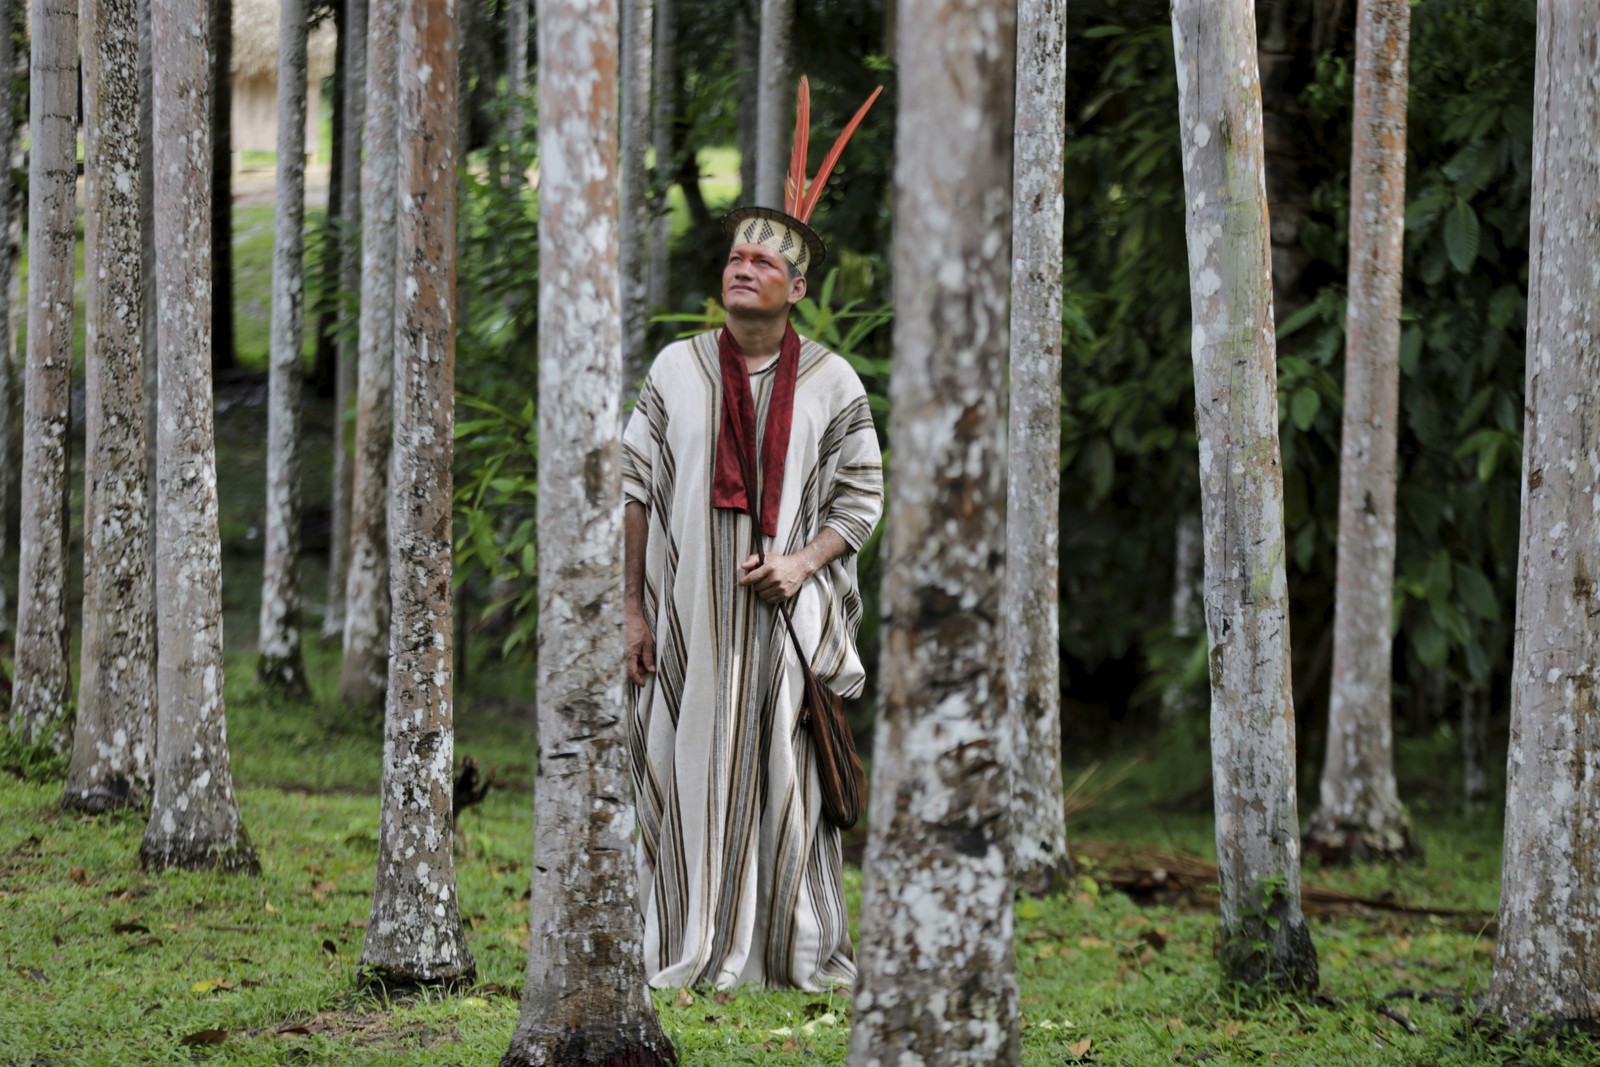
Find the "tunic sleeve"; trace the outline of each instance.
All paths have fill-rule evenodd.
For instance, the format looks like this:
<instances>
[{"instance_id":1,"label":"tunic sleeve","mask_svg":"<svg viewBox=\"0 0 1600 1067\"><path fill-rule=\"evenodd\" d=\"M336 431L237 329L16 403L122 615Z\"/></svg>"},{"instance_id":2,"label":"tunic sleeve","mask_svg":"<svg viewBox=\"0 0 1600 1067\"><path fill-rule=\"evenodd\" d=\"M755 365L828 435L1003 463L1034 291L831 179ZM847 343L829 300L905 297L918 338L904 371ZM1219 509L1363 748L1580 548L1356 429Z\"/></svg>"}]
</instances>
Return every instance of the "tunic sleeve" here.
<instances>
[{"instance_id":1,"label":"tunic sleeve","mask_svg":"<svg viewBox=\"0 0 1600 1067\"><path fill-rule=\"evenodd\" d=\"M661 397L652 375L646 378L623 435L622 484L625 502L638 502L650 508L654 475L665 428L665 417Z\"/></svg>"},{"instance_id":2,"label":"tunic sleeve","mask_svg":"<svg viewBox=\"0 0 1600 1067\"><path fill-rule=\"evenodd\" d=\"M883 480L881 454L869 406L864 391L857 385L858 394L841 414L845 421L834 478L824 510L824 524L839 533L853 552L859 552L871 535L879 520L882 508Z\"/></svg>"}]
</instances>

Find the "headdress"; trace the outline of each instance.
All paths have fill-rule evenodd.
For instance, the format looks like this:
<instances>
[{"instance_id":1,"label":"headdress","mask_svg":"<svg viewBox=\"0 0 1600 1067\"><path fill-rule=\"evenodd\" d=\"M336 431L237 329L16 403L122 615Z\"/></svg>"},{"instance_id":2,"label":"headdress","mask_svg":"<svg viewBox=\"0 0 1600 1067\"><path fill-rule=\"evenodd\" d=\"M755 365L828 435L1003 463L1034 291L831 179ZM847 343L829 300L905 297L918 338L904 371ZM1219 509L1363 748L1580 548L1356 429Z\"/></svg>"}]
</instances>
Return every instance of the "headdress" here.
<instances>
[{"instance_id":1,"label":"headdress","mask_svg":"<svg viewBox=\"0 0 1600 1067\"><path fill-rule=\"evenodd\" d=\"M877 87L842 131L808 185L805 176L810 127L810 94L808 79L803 75L799 82L795 136L785 188L785 210L756 206L737 207L723 218L723 230L737 243L756 243L770 247L803 273L825 261L825 245L808 224L826 183L845 146L882 90L882 86Z\"/></svg>"}]
</instances>

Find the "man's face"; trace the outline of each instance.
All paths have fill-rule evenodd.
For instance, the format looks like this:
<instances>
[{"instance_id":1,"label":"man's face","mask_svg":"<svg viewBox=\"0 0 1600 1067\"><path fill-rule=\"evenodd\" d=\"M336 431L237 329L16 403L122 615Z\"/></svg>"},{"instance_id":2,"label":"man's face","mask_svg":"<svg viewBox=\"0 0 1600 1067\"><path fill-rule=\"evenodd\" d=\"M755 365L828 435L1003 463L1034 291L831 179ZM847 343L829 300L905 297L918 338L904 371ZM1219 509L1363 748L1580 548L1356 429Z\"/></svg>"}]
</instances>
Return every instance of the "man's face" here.
<instances>
[{"instance_id":1,"label":"man's face","mask_svg":"<svg viewBox=\"0 0 1600 1067\"><path fill-rule=\"evenodd\" d=\"M765 245L754 243L738 243L731 248L722 274L722 300L728 311L759 315L786 314L789 308L805 295L805 282L803 276L790 280L787 261L775 251Z\"/></svg>"}]
</instances>

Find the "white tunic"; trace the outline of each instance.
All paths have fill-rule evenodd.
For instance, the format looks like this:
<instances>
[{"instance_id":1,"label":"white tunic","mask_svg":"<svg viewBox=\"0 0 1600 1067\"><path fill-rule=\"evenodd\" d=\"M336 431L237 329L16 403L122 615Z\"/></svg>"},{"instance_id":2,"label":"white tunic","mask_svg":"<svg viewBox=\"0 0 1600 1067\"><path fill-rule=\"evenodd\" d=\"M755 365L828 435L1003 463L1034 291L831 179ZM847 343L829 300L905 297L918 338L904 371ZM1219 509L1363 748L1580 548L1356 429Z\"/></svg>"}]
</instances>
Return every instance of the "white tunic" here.
<instances>
[{"instance_id":1,"label":"white tunic","mask_svg":"<svg viewBox=\"0 0 1600 1067\"><path fill-rule=\"evenodd\" d=\"M738 583L739 563L752 553L749 514L710 506L722 390L716 331L665 348L651 368L624 436L624 495L650 508L643 607L655 633L657 670L642 688L633 688L629 728L640 830L638 863L647 973L656 988L759 982L815 990L853 981L855 971L842 886L839 832L823 822L810 733L797 723L803 676L776 611ZM882 496L881 456L863 386L845 359L803 339L776 537L766 540L766 551L787 554L806 546L825 525L839 533L852 549L808 581L794 600L795 627L818 675L846 698L860 695L865 678L854 642L862 613L854 559L879 520ZM777 358L751 375L758 430L764 429Z\"/></svg>"}]
</instances>

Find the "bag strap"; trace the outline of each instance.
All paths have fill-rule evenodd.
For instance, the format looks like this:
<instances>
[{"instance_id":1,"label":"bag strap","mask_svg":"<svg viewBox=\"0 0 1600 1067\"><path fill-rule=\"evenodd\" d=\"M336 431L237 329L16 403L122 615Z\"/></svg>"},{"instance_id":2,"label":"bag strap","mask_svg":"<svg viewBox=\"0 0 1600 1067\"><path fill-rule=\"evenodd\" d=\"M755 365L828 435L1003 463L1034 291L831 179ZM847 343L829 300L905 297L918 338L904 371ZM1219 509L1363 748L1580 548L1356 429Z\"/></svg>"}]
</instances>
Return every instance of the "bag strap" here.
<instances>
[{"instance_id":1,"label":"bag strap","mask_svg":"<svg viewBox=\"0 0 1600 1067\"><path fill-rule=\"evenodd\" d=\"M736 451L747 497L747 511L752 521L752 538L758 560L758 566L765 564L765 555L762 543L763 537L760 520L759 499L756 493L756 485L751 473L749 451L745 446L757 444L754 424L749 429L748 440L739 442ZM809 674L811 670L809 659L801 646L793 626L790 603L786 601L776 605L803 669ZM751 390L747 376L744 387ZM753 422L755 407L752 402L751 409ZM728 398L724 397L724 403L728 403Z\"/></svg>"}]
</instances>

